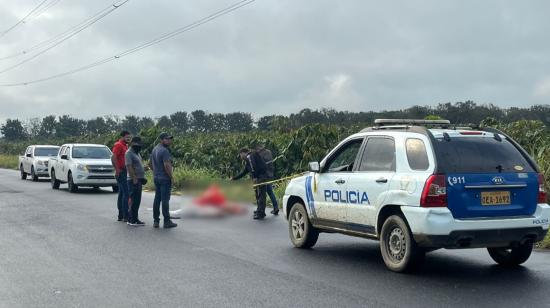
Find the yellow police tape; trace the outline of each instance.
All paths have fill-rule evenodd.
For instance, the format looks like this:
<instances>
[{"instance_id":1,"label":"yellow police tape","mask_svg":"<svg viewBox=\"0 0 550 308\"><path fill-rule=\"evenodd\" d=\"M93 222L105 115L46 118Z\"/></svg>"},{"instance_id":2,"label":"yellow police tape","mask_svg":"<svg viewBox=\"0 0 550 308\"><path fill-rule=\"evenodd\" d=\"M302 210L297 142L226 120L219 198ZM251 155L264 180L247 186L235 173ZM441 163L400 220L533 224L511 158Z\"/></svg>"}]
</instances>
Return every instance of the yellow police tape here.
<instances>
[{"instance_id":1,"label":"yellow police tape","mask_svg":"<svg viewBox=\"0 0 550 308\"><path fill-rule=\"evenodd\" d=\"M281 182L282 182L296 178L303 175L307 173L308 172L303 172L301 173L289 176L274 180L260 183L254 184L253 187L254 188L267 185L274 184Z\"/></svg>"}]
</instances>

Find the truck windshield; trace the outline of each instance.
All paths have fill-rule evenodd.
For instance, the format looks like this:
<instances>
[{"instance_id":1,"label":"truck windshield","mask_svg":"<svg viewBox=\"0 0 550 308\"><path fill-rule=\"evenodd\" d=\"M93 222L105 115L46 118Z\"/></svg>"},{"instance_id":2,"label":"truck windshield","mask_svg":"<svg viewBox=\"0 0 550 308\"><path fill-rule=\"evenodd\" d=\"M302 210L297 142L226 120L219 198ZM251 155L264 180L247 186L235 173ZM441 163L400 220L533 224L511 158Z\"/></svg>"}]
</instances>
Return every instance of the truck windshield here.
<instances>
[{"instance_id":1,"label":"truck windshield","mask_svg":"<svg viewBox=\"0 0 550 308\"><path fill-rule=\"evenodd\" d=\"M437 139L434 145L437 159L438 172L447 173L478 173L527 172L534 172L533 168L526 159L515 146L505 139L499 141L493 138L452 137L448 142L443 139Z\"/></svg>"},{"instance_id":2,"label":"truck windshield","mask_svg":"<svg viewBox=\"0 0 550 308\"><path fill-rule=\"evenodd\" d=\"M109 149L106 147L97 147L81 146L77 146L72 149L72 158L77 159L108 159L111 157L111 153Z\"/></svg>"},{"instance_id":3,"label":"truck windshield","mask_svg":"<svg viewBox=\"0 0 550 308\"><path fill-rule=\"evenodd\" d=\"M59 150L58 148L35 148L34 155L37 157L53 157L57 155Z\"/></svg>"}]
</instances>

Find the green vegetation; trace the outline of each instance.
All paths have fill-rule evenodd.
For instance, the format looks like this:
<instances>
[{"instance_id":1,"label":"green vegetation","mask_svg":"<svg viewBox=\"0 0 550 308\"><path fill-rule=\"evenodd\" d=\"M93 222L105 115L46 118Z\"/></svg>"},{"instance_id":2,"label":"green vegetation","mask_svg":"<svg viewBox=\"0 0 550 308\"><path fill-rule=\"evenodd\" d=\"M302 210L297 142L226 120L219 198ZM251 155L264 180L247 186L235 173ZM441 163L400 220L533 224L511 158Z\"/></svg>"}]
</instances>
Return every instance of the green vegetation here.
<instances>
[{"instance_id":1,"label":"green vegetation","mask_svg":"<svg viewBox=\"0 0 550 308\"><path fill-rule=\"evenodd\" d=\"M0 155L0 168L9 169L13 169L17 170L18 168L18 163L19 161L18 156L12 155Z\"/></svg>"}]
</instances>

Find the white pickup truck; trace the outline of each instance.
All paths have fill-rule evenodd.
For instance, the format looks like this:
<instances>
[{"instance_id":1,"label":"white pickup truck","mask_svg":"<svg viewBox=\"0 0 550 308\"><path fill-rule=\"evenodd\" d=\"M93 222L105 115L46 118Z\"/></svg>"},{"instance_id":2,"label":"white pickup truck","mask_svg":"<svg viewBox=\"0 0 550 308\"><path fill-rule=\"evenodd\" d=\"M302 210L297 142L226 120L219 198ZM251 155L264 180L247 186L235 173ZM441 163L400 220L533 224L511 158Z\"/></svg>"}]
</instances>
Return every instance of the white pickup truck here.
<instances>
[{"instance_id":1,"label":"white pickup truck","mask_svg":"<svg viewBox=\"0 0 550 308\"><path fill-rule=\"evenodd\" d=\"M48 162L49 158L57 155L60 146L46 145L32 145L28 146L23 155L19 157L19 168L22 180L26 180L28 175L30 175L33 181L38 181L39 177L48 177Z\"/></svg>"},{"instance_id":2,"label":"white pickup truck","mask_svg":"<svg viewBox=\"0 0 550 308\"><path fill-rule=\"evenodd\" d=\"M112 151L106 146L90 144L65 144L60 148L57 156L49 159L49 173L51 180L52 189L59 189L61 183L67 183L70 192L77 192L79 187L92 187L95 189L102 187L112 187L114 192L118 192L118 186L115 177L115 172L111 162Z\"/></svg>"}]
</instances>

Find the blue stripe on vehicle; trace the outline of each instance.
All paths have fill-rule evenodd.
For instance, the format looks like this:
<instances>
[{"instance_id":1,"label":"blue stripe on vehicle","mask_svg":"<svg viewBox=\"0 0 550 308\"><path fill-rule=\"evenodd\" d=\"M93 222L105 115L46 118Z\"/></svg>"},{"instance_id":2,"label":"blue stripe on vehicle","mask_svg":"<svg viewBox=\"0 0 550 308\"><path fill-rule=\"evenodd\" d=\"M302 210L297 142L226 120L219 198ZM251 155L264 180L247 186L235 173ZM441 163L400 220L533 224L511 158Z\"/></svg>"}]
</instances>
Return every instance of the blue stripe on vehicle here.
<instances>
[{"instance_id":1,"label":"blue stripe on vehicle","mask_svg":"<svg viewBox=\"0 0 550 308\"><path fill-rule=\"evenodd\" d=\"M314 198L312 190L312 177L310 176L309 175L306 179L305 183L306 195L307 201L307 205L310 211L310 214L314 217L316 216L314 204Z\"/></svg>"}]
</instances>

